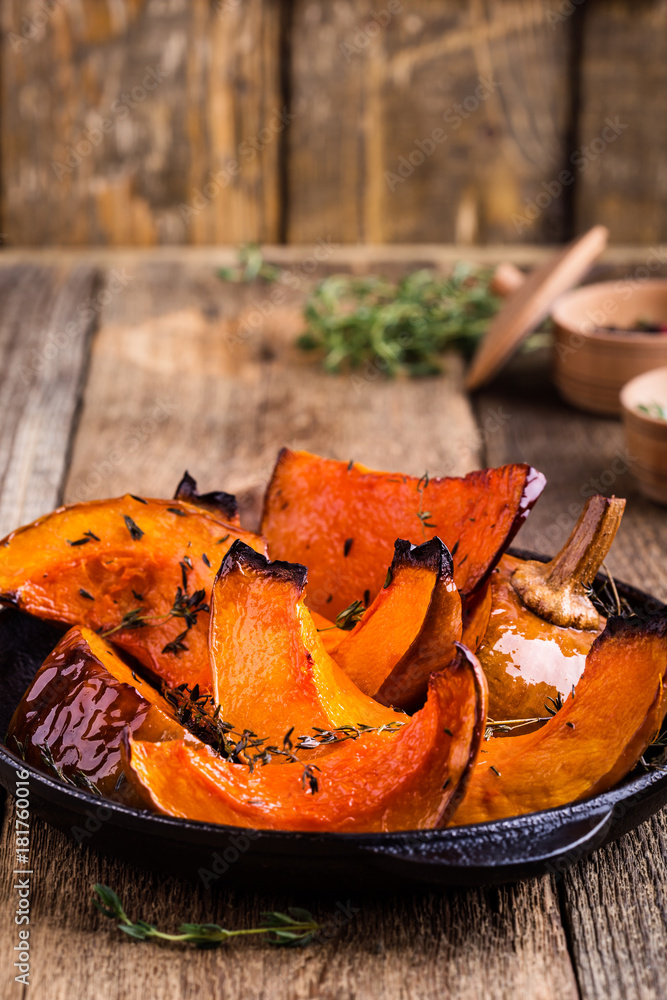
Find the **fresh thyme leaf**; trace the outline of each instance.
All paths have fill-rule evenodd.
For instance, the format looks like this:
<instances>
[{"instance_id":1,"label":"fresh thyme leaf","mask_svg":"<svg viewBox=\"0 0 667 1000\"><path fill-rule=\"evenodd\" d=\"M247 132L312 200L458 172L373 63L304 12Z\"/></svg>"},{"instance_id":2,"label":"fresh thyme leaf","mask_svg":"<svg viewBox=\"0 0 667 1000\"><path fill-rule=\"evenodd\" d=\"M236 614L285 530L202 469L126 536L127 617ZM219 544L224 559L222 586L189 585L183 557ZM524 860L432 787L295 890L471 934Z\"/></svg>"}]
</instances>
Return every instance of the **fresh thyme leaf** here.
<instances>
[{"instance_id":1,"label":"fresh thyme leaf","mask_svg":"<svg viewBox=\"0 0 667 1000\"><path fill-rule=\"evenodd\" d=\"M124 521L129 532L133 540L138 541L143 537L144 533L129 515L124 515Z\"/></svg>"},{"instance_id":2,"label":"fresh thyme leaf","mask_svg":"<svg viewBox=\"0 0 667 1000\"><path fill-rule=\"evenodd\" d=\"M202 560L206 566L210 568L211 564L209 559L206 553L202 553Z\"/></svg>"},{"instance_id":3,"label":"fresh thyme leaf","mask_svg":"<svg viewBox=\"0 0 667 1000\"><path fill-rule=\"evenodd\" d=\"M79 588L79 595L86 599L93 601L95 600L94 596L88 592L88 591L83 588Z\"/></svg>"},{"instance_id":4,"label":"fresh thyme leaf","mask_svg":"<svg viewBox=\"0 0 667 1000\"><path fill-rule=\"evenodd\" d=\"M81 546L87 544L91 541L91 537L84 537L77 539L72 541L72 540L67 539L67 544L73 547Z\"/></svg>"},{"instance_id":5,"label":"fresh thyme leaf","mask_svg":"<svg viewBox=\"0 0 667 1000\"><path fill-rule=\"evenodd\" d=\"M471 355L500 304L500 299L490 291L491 273L460 262L447 277L428 270L415 271L396 283L379 276L332 275L317 284L305 303L304 314L307 330L296 343L305 351L319 351L324 369L332 373L371 367L374 379L379 372L391 377L404 373L413 376L431 375L440 371L440 355L449 348L459 348Z\"/></svg>"},{"instance_id":6,"label":"fresh thyme leaf","mask_svg":"<svg viewBox=\"0 0 667 1000\"><path fill-rule=\"evenodd\" d=\"M137 495L131 494L129 495L136 501L142 504L147 505L148 501L145 499Z\"/></svg>"},{"instance_id":7,"label":"fresh thyme leaf","mask_svg":"<svg viewBox=\"0 0 667 1000\"><path fill-rule=\"evenodd\" d=\"M365 612L366 608L362 601L354 600L348 607L344 609L336 616L335 623L336 627L345 631L351 631L362 618Z\"/></svg>"},{"instance_id":8,"label":"fresh thyme leaf","mask_svg":"<svg viewBox=\"0 0 667 1000\"><path fill-rule=\"evenodd\" d=\"M260 246L254 244L245 244L238 249L238 264L235 268L218 268L218 277L223 280L238 283L249 283L257 279L270 283L277 281L281 277L282 270L265 262Z\"/></svg>"},{"instance_id":9,"label":"fresh thyme leaf","mask_svg":"<svg viewBox=\"0 0 667 1000\"><path fill-rule=\"evenodd\" d=\"M98 883L93 886L93 892L98 898L94 899L94 905L107 918L116 921L119 930L138 941L154 940L175 943L190 943L199 948L212 948L226 942L233 937L255 935L265 935L270 944L286 946L307 945L321 928L307 909L290 908L288 913L263 913L264 923L258 927L234 930L230 930L213 923L184 923L180 925L178 933L168 933L161 931L154 925L141 920L131 922L117 894L107 886Z\"/></svg>"},{"instance_id":10,"label":"fresh thyme leaf","mask_svg":"<svg viewBox=\"0 0 667 1000\"><path fill-rule=\"evenodd\" d=\"M188 513L178 508L172 507L167 507L167 511L172 513L177 516L182 517L188 517Z\"/></svg>"},{"instance_id":11,"label":"fresh thyme leaf","mask_svg":"<svg viewBox=\"0 0 667 1000\"><path fill-rule=\"evenodd\" d=\"M344 543L343 553L345 558L348 556L353 544L354 540L353 538L347 538Z\"/></svg>"}]
</instances>

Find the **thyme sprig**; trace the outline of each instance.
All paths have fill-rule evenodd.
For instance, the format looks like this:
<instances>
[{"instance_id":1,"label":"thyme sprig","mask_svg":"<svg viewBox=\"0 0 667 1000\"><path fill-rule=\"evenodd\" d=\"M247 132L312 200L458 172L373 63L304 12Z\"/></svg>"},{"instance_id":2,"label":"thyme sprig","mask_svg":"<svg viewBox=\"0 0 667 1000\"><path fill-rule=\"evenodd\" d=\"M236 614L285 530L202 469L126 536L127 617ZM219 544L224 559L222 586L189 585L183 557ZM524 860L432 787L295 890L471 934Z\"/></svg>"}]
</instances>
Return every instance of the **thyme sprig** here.
<instances>
[{"instance_id":1,"label":"thyme sprig","mask_svg":"<svg viewBox=\"0 0 667 1000\"><path fill-rule=\"evenodd\" d=\"M302 350L320 352L324 369L331 373L370 367L374 379L379 373L391 377L400 374L419 376L440 372L440 355L449 348L460 348L470 355L486 330L489 320L498 309L501 300L490 291L491 273L460 261L447 277L428 270L417 270L396 283L379 276L332 275L319 282L306 300L304 313L307 329L297 342Z\"/></svg>"},{"instance_id":2,"label":"thyme sprig","mask_svg":"<svg viewBox=\"0 0 667 1000\"><path fill-rule=\"evenodd\" d=\"M507 733L526 726L534 724L547 722L551 716L527 718L525 719L493 720L487 719L484 739L487 741L499 733Z\"/></svg>"},{"instance_id":3,"label":"thyme sprig","mask_svg":"<svg viewBox=\"0 0 667 1000\"><path fill-rule=\"evenodd\" d=\"M161 652L171 652L177 654L182 650L189 648L183 642L189 630L197 624L198 614L210 611L210 607L206 600L206 591L202 588L189 595L179 586L176 591L174 601L169 611L163 614L149 614L142 608L133 609L125 613L118 625L102 633L102 637L106 638L123 629L128 630L144 627L150 625L156 626L164 624L174 618L180 618L185 621L186 629L165 646Z\"/></svg>"},{"instance_id":4,"label":"thyme sprig","mask_svg":"<svg viewBox=\"0 0 667 1000\"><path fill-rule=\"evenodd\" d=\"M106 917L116 922L119 929L134 940L190 944L201 949L210 949L225 943L234 937L263 935L270 944L278 946L304 946L311 942L321 926L307 909L290 907L287 913L275 912L263 912L264 922L260 927L231 930L214 923L182 923L177 933L169 933L159 930L157 926L142 920L132 921L128 916L117 894L107 886L98 883L93 886L94 893L98 898L94 899L95 906Z\"/></svg>"},{"instance_id":5,"label":"thyme sprig","mask_svg":"<svg viewBox=\"0 0 667 1000\"><path fill-rule=\"evenodd\" d=\"M365 603L359 600L355 600L339 613L336 617L334 625L319 629L318 632L322 632L329 631L335 628L346 631L351 631L362 618L366 610Z\"/></svg>"},{"instance_id":6,"label":"thyme sprig","mask_svg":"<svg viewBox=\"0 0 667 1000\"><path fill-rule=\"evenodd\" d=\"M63 771L61 767L56 763L49 743L46 741L42 744L35 744L40 753L41 758L46 767L54 773L63 783L92 793L99 796L102 794L97 786L89 779L87 775L78 768L75 768L71 777Z\"/></svg>"},{"instance_id":7,"label":"thyme sprig","mask_svg":"<svg viewBox=\"0 0 667 1000\"><path fill-rule=\"evenodd\" d=\"M285 734L281 746L269 743L267 738L263 738L247 729L239 733L232 724L222 719L221 709L212 696L200 694L198 685L191 689L185 683L173 688L163 687L163 695L172 707L177 720L186 728L224 758L233 762L248 765L251 770L256 766L265 766L276 756L285 757L288 761L303 764L297 752L358 738L367 733L397 732L405 723L397 719L377 727L362 724L346 725L329 730L313 726L310 734L293 737L293 727Z\"/></svg>"}]
</instances>

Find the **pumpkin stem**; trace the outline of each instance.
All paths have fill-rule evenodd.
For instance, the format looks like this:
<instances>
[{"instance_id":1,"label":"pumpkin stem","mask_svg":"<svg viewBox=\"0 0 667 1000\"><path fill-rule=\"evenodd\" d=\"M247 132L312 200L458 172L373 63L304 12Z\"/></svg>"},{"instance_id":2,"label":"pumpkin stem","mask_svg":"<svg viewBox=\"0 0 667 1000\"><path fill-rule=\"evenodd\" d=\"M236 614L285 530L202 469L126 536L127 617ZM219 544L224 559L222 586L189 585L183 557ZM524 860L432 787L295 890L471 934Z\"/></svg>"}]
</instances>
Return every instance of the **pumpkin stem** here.
<instances>
[{"instance_id":1,"label":"pumpkin stem","mask_svg":"<svg viewBox=\"0 0 667 1000\"><path fill-rule=\"evenodd\" d=\"M544 619L558 626L600 630L603 623L587 593L612 544L624 512L625 500L595 495L588 500L571 535L557 556L546 564L528 560L513 573L511 580L512 585L528 608Z\"/></svg>"}]
</instances>

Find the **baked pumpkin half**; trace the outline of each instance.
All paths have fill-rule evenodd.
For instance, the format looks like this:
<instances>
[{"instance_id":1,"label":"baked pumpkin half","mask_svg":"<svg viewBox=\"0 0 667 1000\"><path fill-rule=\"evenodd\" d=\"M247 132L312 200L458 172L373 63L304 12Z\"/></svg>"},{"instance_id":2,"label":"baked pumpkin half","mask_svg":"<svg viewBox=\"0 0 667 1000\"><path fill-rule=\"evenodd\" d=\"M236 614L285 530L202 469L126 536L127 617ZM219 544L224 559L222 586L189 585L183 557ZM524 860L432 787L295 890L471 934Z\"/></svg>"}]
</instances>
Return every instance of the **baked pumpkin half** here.
<instances>
[{"instance_id":1,"label":"baked pumpkin half","mask_svg":"<svg viewBox=\"0 0 667 1000\"><path fill-rule=\"evenodd\" d=\"M544 476L528 465L512 465L473 472L462 478L417 478L396 473L374 472L358 464L335 461L284 448L280 453L265 497L262 526L271 558L304 563L310 570L308 606L331 619L368 590L369 602L381 591L396 537L417 541L439 536L452 554L454 579L459 590L467 596L484 582L546 485Z\"/></svg>"},{"instance_id":2,"label":"baked pumpkin half","mask_svg":"<svg viewBox=\"0 0 667 1000\"><path fill-rule=\"evenodd\" d=\"M328 832L420 830L444 825L455 809L478 754L486 720L485 679L475 657L461 646L452 664L430 678L427 704L390 738L372 732L338 744L315 765L288 763L251 768L222 760L209 748L188 739L155 744L129 738L126 744L127 774L146 806L164 814L190 819L254 828Z\"/></svg>"},{"instance_id":3,"label":"baked pumpkin half","mask_svg":"<svg viewBox=\"0 0 667 1000\"><path fill-rule=\"evenodd\" d=\"M393 559L383 588L352 631L340 632L338 642L329 649L331 656L360 689L382 703L411 711L423 704L430 674L450 662L455 652L454 642L461 639L462 625L460 597L453 579L451 555L438 537L416 547L402 538L395 542Z\"/></svg>"},{"instance_id":4,"label":"baked pumpkin half","mask_svg":"<svg viewBox=\"0 0 667 1000\"><path fill-rule=\"evenodd\" d=\"M213 587L209 642L214 699L221 706L222 714L239 730L245 729L272 743L281 745L288 731L293 730L296 736L307 735L314 728L332 730L346 725L379 727L402 721L405 717L380 704L361 692L327 653L304 601L307 573L305 566L280 561L272 562L238 539L224 558Z\"/></svg>"},{"instance_id":5,"label":"baked pumpkin half","mask_svg":"<svg viewBox=\"0 0 667 1000\"><path fill-rule=\"evenodd\" d=\"M211 684L207 645L210 593L217 566L236 538L263 552L263 540L208 509L190 501L146 499L129 495L120 498L61 507L49 515L11 533L0 544L0 601L37 616L72 624L84 623L102 634L113 635L113 641L170 686L187 683L210 691Z\"/></svg>"},{"instance_id":6,"label":"baked pumpkin half","mask_svg":"<svg viewBox=\"0 0 667 1000\"><path fill-rule=\"evenodd\" d=\"M177 722L169 705L147 682L141 680L120 658L111 646L87 627L74 627L66 633L38 671L14 713L8 730L7 741L30 764L42 770L61 775L71 783L89 790L92 783L100 794L132 804L138 803L122 784L121 737L126 729L139 739L146 741L161 741L184 737L187 731Z\"/></svg>"},{"instance_id":7,"label":"baked pumpkin half","mask_svg":"<svg viewBox=\"0 0 667 1000\"><path fill-rule=\"evenodd\" d=\"M648 620L612 618L591 647L582 678L562 708L539 730L526 735L486 740L462 803L454 820L455 825L499 819L572 803L609 790L633 768L659 730L667 710L664 686L667 669L667 612Z\"/></svg>"}]
</instances>

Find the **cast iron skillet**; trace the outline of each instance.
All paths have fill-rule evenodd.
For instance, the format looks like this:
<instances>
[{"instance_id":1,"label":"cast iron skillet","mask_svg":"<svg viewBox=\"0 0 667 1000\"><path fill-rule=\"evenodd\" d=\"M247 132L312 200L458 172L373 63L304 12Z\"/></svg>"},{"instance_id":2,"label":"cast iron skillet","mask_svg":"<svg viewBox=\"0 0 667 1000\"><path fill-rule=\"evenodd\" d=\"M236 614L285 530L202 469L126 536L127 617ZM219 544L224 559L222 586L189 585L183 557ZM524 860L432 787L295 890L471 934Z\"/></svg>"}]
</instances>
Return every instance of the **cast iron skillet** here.
<instances>
[{"instance_id":1,"label":"cast iron skillet","mask_svg":"<svg viewBox=\"0 0 667 1000\"><path fill-rule=\"evenodd\" d=\"M128 807L63 784L25 764L4 745L0 743L0 782L11 795L15 792L16 772L24 767L29 773L30 811L67 833L77 842L137 864L203 881L206 886L221 879L264 887L372 888L403 887L419 884L466 885L508 881L549 872L559 873L596 849L634 828L667 803L667 768L637 769L613 790L580 803L505 820L441 830L378 834L328 834L249 830L166 817ZM4 736L11 714L39 666L65 630L8 608L0 613L0 731ZM652 613L664 607L648 594L619 583L618 591L638 614ZM518 549L512 553L525 558L547 559Z\"/></svg>"}]
</instances>

